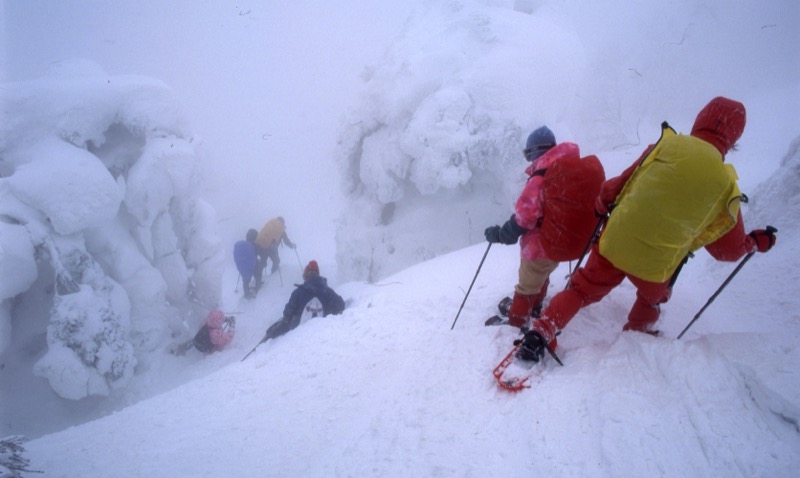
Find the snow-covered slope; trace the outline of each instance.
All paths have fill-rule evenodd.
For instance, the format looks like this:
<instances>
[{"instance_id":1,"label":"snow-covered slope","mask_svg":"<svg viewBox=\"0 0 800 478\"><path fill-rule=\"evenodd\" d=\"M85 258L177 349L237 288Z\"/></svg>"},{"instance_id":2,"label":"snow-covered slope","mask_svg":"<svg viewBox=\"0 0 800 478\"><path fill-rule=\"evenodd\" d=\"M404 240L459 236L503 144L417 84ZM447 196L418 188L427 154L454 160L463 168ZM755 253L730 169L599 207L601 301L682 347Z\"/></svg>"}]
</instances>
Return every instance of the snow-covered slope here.
<instances>
[{"instance_id":1,"label":"snow-covered slope","mask_svg":"<svg viewBox=\"0 0 800 478\"><path fill-rule=\"evenodd\" d=\"M69 2L5 2L1 8L7 35L0 68L6 100L8 119L0 128L0 180L8 189L0 192L0 298L0 426L36 438L26 444L32 468L53 476L534 476L794 476L800 462L798 240L800 86L797 51L800 3L673 0L635 6L624 0L411 0L404 2L157 2L76 0ZM748 107L748 124L738 151L729 157L753 202L744 209L747 227L777 226L778 247L752 259L680 342L674 339L733 269L700 253L685 269L661 320L662 338L619 333L634 292L626 282L601 303L582 310L558 340L565 367L552 367L532 388L514 396L496 389L489 372L516 337L511 329L482 327L500 297L511 292L516 277L517 247L493 247L454 330L449 329L484 250L482 228L507 218L522 180L519 152L525 133L542 123L601 158L608 174L618 173L636 157L664 119L685 133L699 108L717 94L736 98ZM110 252L117 243L132 244L118 227L86 230L87 248L134 296L131 325L155 347L140 355L126 387L76 401L62 399L31 369L44 352L55 274L35 268L32 246L17 218L43 219L10 195L24 197L65 233L89 224L96 212L107 216L121 200L131 220L151 229L153 240L115 251L158 256L169 296L188 300L179 255L152 253L172 242L168 227L154 220L168 199L169 177L189 180L188 169L160 171L166 154L182 166L198 162L204 177L191 180L215 205L221 222L191 218L175 233L203 250L224 238L223 310L239 317L236 339L225 351L211 356L167 354L165 321L191 335L202 315L143 313L141 308L158 307L151 274L124 281L140 262ZM302 259L315 258L338 291L353 302L344 316L310 321L239 363L280 313L303 266L286 250L282 282L273 276L256 301L239 302L229 247L250 228L277 214L285 215ZM468 187L456 152L473 151L463 133L485 115L499 123L478 129L486 145L502 137L510 162L507 183L473 162ZM51 67L69 74L72 57L92 59L111 75L84 75L66 88L19 88ZM85 217L66 217L75 189L51 187L74 169L101 186L93 190L102 207L84 208ZM54 164L50 156L89 127L93 152L111 167L114 185L75 147L67 157L81 168ZM402 199L389 181L377 184L392 197L357 196L341 202L336 183L361 182L351 193L372 192L374 180L413 172L402 179ZM147 133L147 150L128 133L153 120L168 125L182 142ZM337 269L367 270L374 284L337 284ZM131 175L117 160L133 152L141 160ZM554 276L553 292L563 287L566 264ZM341 178L341 165L354 157L362 161ZM479 108L463 118L466 93ZM412 264L455 249L449 254L388 277ZM49 376L58 379L59 356L53 353ZM47 142L53 129L67 133L60 143ZM347 227L334 250L334 232L343 222ZM54 115L67 100L75 114ZM111 127L110 119L127 119L128 128ZM216 300L219 291L213 288L197 295ZM176 99L188 114L172 116ZM379 135L361 126L386 124ZM504 157L490 149L483 162ZM218 280L222 266L205 268Z\"/></svg>"},{"instance_id":2,"label":"snow-covered slope","mask_svg":"<svg viewBox=\"0 0 800 478\"><path fill-rule=\"evenodd\" d=\"M28 442L31 467L53 476L551 476L792 476L800 463L800 352L795 345L800 334L799 299L785 284L797 283L798 271L790 265L799 248L789 235L769 254L755 256L680 341L674 338L733 268L733 264L717 264L702 253L687 266L661 321L664 337L619 332L634 292L626 283L602 302L583 310L562 334L559 348L565 367L552 365L530 389L514 394L498 389L489 373L516 336L508 327L483 327L483 321L515 281L518 248L493 246L454 329L449 329L486 246L473 246L418 265L371 286L352 282L336 289L353 303L342 316L309 320L285 336L264 344L245 362L239 362L279 313L278 295L288 296L289 287L272 283L272 291L252 302L239 302L239 332L229 349L208 358L186 357L187 370L202 368L205 360L230 363L216 372L99 420ZM554 274L554 290L563 287L566 263Z\"/></svg>"}]
</instances>

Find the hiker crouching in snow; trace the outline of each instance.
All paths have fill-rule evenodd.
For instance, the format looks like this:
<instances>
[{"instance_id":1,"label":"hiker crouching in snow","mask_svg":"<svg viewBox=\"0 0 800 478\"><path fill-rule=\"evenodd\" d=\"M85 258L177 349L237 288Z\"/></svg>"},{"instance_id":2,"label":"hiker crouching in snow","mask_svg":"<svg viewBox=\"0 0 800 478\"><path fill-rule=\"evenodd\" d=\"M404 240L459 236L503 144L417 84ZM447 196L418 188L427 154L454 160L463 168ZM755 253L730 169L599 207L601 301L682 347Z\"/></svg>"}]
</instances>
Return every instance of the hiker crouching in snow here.
<instances>
[{"instance_id":1,"label":"hiker crouching in snow","mask_svg":"<svg viewBox=\"0 0 800 478\"><path fill-rule=\"evenodd\" d=\"M192 340L185 342L172 351L175 355L183 355L192 347L203 353L208 354L221 350L230 343L235 334L235 318L231 316L226 317L220 310L212 310L205 319L203 324Z\"/></svg>"},{"instance_id":2,"label":"hiker crouching in snow","mask_svg":"<svg viewBox=\"0 0 800 478\"><path fill-rule=\"evenodd\" d=\"M312 259L305 268L303 274L304 283L297 285L284 309L282 318L268 329L262 342L275 337L282 335L295 328L299 325L304 310L314 298L318 299L322 306L321 312L323 317L330 314L337 315L343 313L345 306L344 300L331 288L327 284L327 278L320 276L318 263Z\"/></svg>"},{"instance_id":3,"label":"hiker crouching in snow","mask_svg":"<svg viewBox=\"0 0 800 478\"><path fill-rule=\"evenodd\" d=\"M737 188L734 167L723 163L725 156L742 134L745 124L745 108L741 103L718 96L704 107L697 116L690 135L676 134L666 126L658 143L648 148L639 159L619 176L604 182L595 206L599 215L609 214L597 241L593 244L586 264L575 271L566 289L555 295L523 339L517 356L523 360L539 361L548 345L555 350L557 333L564 328L582 307L599 301L626 278L637 288L636 298L623 329L657 334L653 327L660 314L660 304L670 299L671 287L670 280L686 257L694 250L704 247L716 260L733 261L752 251L767 252L776 242L771 229L756 229L746 235L739 206L742 195Z\"/></svg>"}]
</instances>

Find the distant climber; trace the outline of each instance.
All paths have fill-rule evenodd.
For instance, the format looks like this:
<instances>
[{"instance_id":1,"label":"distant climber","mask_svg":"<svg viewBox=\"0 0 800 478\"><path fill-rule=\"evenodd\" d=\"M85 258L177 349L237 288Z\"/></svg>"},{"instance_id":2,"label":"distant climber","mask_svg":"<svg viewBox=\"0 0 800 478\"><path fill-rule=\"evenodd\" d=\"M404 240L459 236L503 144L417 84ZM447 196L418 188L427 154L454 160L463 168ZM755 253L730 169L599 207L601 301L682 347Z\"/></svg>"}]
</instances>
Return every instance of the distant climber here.
<instances>
[{"instance_id":1,"label":"distant climber","mask_svg":"<svg viewBox=\"0 0 800 478\"><path fill-rule=\"evenodd\" d=\"M320 275L318 264L315 260L311 260L304 269L303 276L304 284L297 284L284 308L282 318L270 326L262 339L242 360L246 358L255 351L258 346L270 339L283 335L297 327L300 323L304 311L309 307L312 300L316 298L320 303L323 309L311 311L313 316L320 313L324 317L330 315L339 315L345 310L345 300L327 285L327 279Z\"/></svg>"},{"instance_id":2,"label":"distant climber","mask_svg":"<svg viewBox=\"0 0 800 478\"><path fill-rule=\"evenodd\" d=\"M184 355L187 351L193 347L202 353L209 354L221 350L230 343L235 334L235 317L231 316L226 316L220 311L215 309L210 312L205 319L203 324L199 330L192 339L177 346L172 352L174 355Z\"/></svg>"},{"instance_id":3,"label":"distant climber","mask_svg":"<svg viewBox=\"0 0 800 478\"><path fill-rule=\"evenodd\" d=\"M283 217L276 217L268 221L258 233L255 240L257 261L254 272L255 282L255 292L259 291L263 284L263 273L266 268L267 260L272 260L271 274L275 272L280 268L280 258L278 252L278 246L282 243L292 249L297 247L289 238L286 232L285 222Z\"/></svg>"},{"instance_id":4,"label":"distant climber","mask_svg":"<svg viewBox=\"0 0 800 478\"><path fill-rule=\"evenodd\" d=\"M250 229L246 235L246 239L236 242L234 246L234 261L242 281L244 293L244 297L249 299L255 296L251 283L253 279L257 260L255 241L258 233L255 229Z\"/></svg>"}]
</instances>

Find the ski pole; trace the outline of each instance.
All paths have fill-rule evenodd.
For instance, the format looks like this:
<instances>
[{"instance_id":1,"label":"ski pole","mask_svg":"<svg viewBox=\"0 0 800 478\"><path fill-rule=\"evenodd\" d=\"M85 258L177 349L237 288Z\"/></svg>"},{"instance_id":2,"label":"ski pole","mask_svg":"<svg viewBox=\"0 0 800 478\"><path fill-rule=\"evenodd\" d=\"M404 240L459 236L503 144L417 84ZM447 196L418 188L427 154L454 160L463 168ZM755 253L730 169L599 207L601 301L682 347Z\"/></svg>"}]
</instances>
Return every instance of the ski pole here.
<instances>
[{"instance_id":1,"label":"ski pole","mask_svg":"<svg viewBox=\"0 0 800 478\"><path fill-rule=\"evenodd\" d=\"M583 261L589 250L593 242L597 236L607 216L603 216L598 219L597 223L584 248L579 258L574 270L570 273L569 278L565 286L565 290L568 288L571 282L572 275L577 271Z\"/></svg>"},{"instance_id":2,"label":"ski pole","mask_svg":"<svg viewBox=\"0 0 800 478\"><path fill-rule=\"evenodd\" d=\"M748 253L721 285L714 294L710 297L706 303L677 337L679 340L686 332L699 318L702 313L715 299L755 253L753 250L752 252ZM776 228L772 226L766 226L766 232L773 234L777 232Z\"/></svg>"},{"instance_id":3,"label":"ski pole","mask_svg":"<svg viewBox=\"0 0 800 478\"><path fill-rule=\"evenodd\" d=\"M678 336L680 340L687 331L699 318L704 311L716 298L751 257L753 256L754 252L750 252L745 257L738 265L717 290L708 300Z\"/></svg>"},{"instance_id":4,"label":"ski pole","mask_svg":"<svg viewBox=\"0 0 800 478\"><path fill-rule=\"evenodd\" d=\"M238 289L240 278L241 280L241 276L240 274L237 278L237 281L234 293L238 293Z\"/></svg>"},{"instance_id":5,"label":"ski pole","mask_svg":"<svg viewBox=\"0 0 800 478\"><path fill-rule=\"evenodd\" d=\"M283 318L273 323L266 331L264 336L261 340L241 361L244 361L248 357L262 344L268 340L282 335L299 324L300 316L297 316L298 323L292 326L290 321Z\"/></svg>"},{"instance_id":6,"label":"ski pole","mask_svg":"<svg viewBox=\"0 0 800 478\"><path fill-rule=\"evenodd\" d=\"M592 243L597 236L601 228L606 217L600 217L593 231L588 240L576 265L575 269L577 270L580 266L583 260L587 254L590 248Z\"/></svg>"},{"instance_id":7,"label":"ski pole","mask_svg":"<svg viewBox=\"0 0 800 478\"><path fill-rule=\"evenodd\" d=\"M472 288L491 247L492 243L490 242L487 247L482 259L481 260L477 270L473 279L457 313L450 330L453 330L456 323L468 297Z\"/></svg>"},{"instance_id":8,"label":"ski pole","mask_svg":"<svg viewBox=\"0 0 800 478\"><path fill-rule=\"evenodd\" d=\"M294 252L295 252L299 267L302 275L304 268L303 269L302 263L299 257L296 246L295 245Z\"/></svg>"},{"instance_id":9,"label":"ski pole","mask_svg":"<svg viewBox=\"0 0 800 478\"><path fill-rule=\"evenodd\" d=\"M242 358L241 362L242 362L247 358L253 353L254 353L259 346L268 340L268 338L266 334L265 333L265 337L250 351L247 355Z\"/></svg>"}]
</instances>

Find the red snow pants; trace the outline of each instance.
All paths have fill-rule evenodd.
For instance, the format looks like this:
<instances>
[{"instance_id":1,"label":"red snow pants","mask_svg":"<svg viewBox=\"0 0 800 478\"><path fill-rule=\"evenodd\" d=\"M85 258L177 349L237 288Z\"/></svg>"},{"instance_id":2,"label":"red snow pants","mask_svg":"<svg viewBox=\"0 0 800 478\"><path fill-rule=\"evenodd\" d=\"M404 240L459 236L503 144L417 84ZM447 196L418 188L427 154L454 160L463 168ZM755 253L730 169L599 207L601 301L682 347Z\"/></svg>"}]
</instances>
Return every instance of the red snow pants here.
<instances>
[{"instance_id":1,"label":"red snow pants","mask_svg":"<svg viewBox=\"0 0 800 478\"><path fill-rule=\"evenodd\" d=\"M637 288L636 299L628 315L628 322L624 325L623 330L649 331L651 326L658 320L660 313L659 304L666 302L670 295L669 281L661 283L650 282L628 274L618 269L600 254L596 243L594 243L585 265L574 273L568 288L552 297L550 302L542 313L542 317L550 320L559 330L563 329L582 307L599 301L626 278Z\"/></svg>"}]
</instances>

